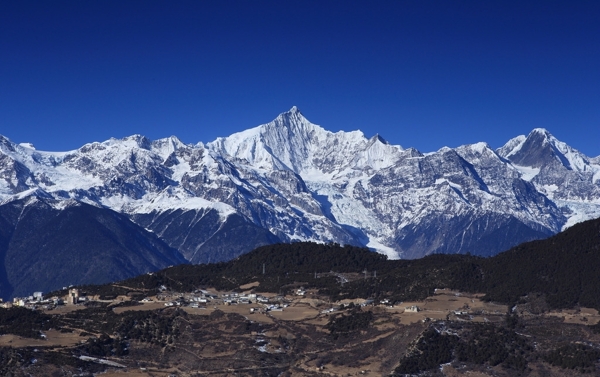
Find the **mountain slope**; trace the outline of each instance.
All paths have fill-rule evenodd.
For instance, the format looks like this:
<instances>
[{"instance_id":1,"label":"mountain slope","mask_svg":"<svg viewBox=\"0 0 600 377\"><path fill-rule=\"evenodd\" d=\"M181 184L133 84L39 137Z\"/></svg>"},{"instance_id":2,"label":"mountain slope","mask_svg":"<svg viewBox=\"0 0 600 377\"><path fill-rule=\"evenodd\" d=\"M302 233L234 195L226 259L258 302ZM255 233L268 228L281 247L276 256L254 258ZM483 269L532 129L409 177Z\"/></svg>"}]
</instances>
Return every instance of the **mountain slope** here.
<instances>
[{"instance_id":1,"label":"mountain slope","mask_svg":"<svg viewBox=\"0 0 600 377\"><path fill-rule=\"evenodd\" d=\"M600 276L597 272L600 265L600 218L578 224L548 239L525 243L485 261L487 273L485 280L485 288L489 299L507 302L516 302L520 297L532 292L544 294L551 308L567 308L577 306L600 308Z\"/></svg>"},{"instance_id":2,"label":"mountain slope","mask_svg":"<svg viewBox=\"0 0 600 377\"><path fill-rule=\"evenodd\" d=\"M255 248L263 245L281 242L281 240L270 232L248 221L240 215L234 214L221 221L218 212L214 210L192 210L186 211L178 209L175 210L134 215L133 220L142 226L153 231L162 239L169 240L169 244L173 247L184 252L183 256L191 263L207 263L223 261L232 259L248 251L248 248Z\"/></svg>"},{"instance_id":3,"label":"mountain slope","mask_svg":"<svg viewBox=\"0 0 600 377\"><path fill-rule=\"evenodd\" d=\"M175 250L167 246L164 242L133 223L125 216L108 209L100 208L81 203L72 202L67 205L53 200L30 197L0 206L0 263L0 296L4 298L29 295L34 291L48 291L72 284L96 284L123 279L176 264L184 263L185 259Z\"/></svg>"}]
</instances>

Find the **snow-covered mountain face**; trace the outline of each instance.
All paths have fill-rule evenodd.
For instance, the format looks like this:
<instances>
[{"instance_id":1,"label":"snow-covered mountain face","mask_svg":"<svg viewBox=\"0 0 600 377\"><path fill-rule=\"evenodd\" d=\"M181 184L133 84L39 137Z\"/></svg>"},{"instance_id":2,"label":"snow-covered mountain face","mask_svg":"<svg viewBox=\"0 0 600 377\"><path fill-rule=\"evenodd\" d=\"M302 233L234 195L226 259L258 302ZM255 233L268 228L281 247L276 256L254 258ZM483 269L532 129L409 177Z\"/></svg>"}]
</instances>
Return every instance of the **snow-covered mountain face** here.
<instances>
[{"instance_id":1,"label":"snow-covered mountain face","mask_svg":"<svg viewBox=\"0 0 600 377\"><path fill-rule=\"evenodd\" d=\"M497 151L499 155L509 160L517 170L521 171L522 179L532 182L537 190L566 211L567 221L562 228L566 228L584 220L600 217L600 157L590 158L552 136L546 129L535 129L526 137L520 136L511 140L504 146Z\"/></svg>"},{"instance_id":2,"label":"snow-covered mountain face","mask_svg":"<svg viewBox=\"0 0 600 377\"><path fill-rule=\"evenodd\" d=\"M173 137L152 141L140 135L85 145L77 150L59 153L37 151L30 145L16 145L0 135L0 200L5 203L33 195L53 198L55 203L74 200L108 208L127 215L135 222L156 234L194 263L229 259L262 244L300 240L366 245L393 258L414 258L433 253L465 253L492 255L521 242L550 235L577 222L600 216L600 158L589 158L540 129L513 139L496 151L481 143L425 154L389 144L377 135L368 139L360 131L332 133L310 122L294 107L271 122L206 144L187 145Z\"/></svg>"}]
</instances>

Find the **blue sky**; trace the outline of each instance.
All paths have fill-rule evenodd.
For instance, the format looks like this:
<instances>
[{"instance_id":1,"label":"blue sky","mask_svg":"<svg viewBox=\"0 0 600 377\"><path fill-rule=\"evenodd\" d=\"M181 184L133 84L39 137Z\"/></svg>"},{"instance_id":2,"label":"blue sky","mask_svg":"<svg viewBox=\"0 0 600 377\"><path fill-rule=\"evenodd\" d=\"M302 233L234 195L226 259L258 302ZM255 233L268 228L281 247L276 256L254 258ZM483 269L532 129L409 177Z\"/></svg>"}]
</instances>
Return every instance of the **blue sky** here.
<instances>
[{"instance_id":1,"label":"blue sky","mask_svg":"<svg viewBox=\"0 0 600 377\"><path fill-rule=\"evenodd\" d=\"M174 135L188 143L205 142L264 123L296 104L310 121L332 131L361 129L368 138L377 132L391 143L426 151L484 141L497 148L510 138L542 126L559 138L590 156L600 155L600 1L309 1L48 1L0 1L0 133L17 142L30 142L42 150L72 150L86 143L139 133L153 139Z\"/></svg>"}]
</instances>

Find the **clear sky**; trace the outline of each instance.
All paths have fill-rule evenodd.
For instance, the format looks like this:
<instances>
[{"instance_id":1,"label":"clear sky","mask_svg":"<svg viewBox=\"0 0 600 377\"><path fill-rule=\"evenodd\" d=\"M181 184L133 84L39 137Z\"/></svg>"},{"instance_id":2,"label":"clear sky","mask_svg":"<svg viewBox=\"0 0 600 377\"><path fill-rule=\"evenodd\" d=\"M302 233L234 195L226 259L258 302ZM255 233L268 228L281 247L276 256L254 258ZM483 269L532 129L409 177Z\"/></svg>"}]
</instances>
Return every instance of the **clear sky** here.
<instances>
[{"instance_id":1,"label":"clear sky","mask_svg":"<svg viewBox=\"0 0 600 377\"><path fill-rule=\"evenodd\" d=\"M540 126L589 156L600 156L600 1L427 1L278 0L212 1L8 1L0 1L0 133L17 142L31 142L40 150L64 151L77 148L86 143L139 133L153 139L175 135L187 143L205 142L267 122L296 105L309 120L331 131L360 129L369 137L377 133L392 143L427 152L486 140L494 149L514 137Z\"/></svg>"}]
</instances>

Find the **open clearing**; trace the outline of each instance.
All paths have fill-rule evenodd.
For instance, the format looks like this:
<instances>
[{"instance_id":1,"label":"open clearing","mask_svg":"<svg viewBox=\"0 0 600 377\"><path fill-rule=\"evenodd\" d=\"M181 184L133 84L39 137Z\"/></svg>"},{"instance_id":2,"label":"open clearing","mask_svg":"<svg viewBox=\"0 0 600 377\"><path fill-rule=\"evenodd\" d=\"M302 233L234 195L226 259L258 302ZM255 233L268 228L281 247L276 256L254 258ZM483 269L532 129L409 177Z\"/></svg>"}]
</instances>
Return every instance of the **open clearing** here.
<instances>
[{"instance_id":1,"label":"open clearing","mask_svg":"<svg viewBox=\"0 0 600 377\"><path fill-rule=\"evenodd\" d=\"M0 346L5 346L17 348L24 347L38 347L61 346L73 346L88 338L80 337L78 332L69 333L65 333L55 330L49 330L44 333L47 339L38 339L24 338L10 334L0 335Z\"/></svg>"},{"instance_id":2,"label":"open clearing","mask_svg":"<svg viewBox=\"0 0 600 377\"><path fill-rule=\"evenodd\" d=\"M508 309L507 305L501 305L493 303L485 302L480 299L481 295L475 294L464 294L459 292L447 290L437 290L435 294L420 302L404 302L393 307L387 307L388 311L397 314L401 319L401 323L405 324L409 324L430 319L434 320L445 319L451 316L464 315L470 320L478 322L489 321L491 317L495 317L505 315ZM417 307L418 312L411 312L406 308Z\"/></svg>"}]
</instances>

